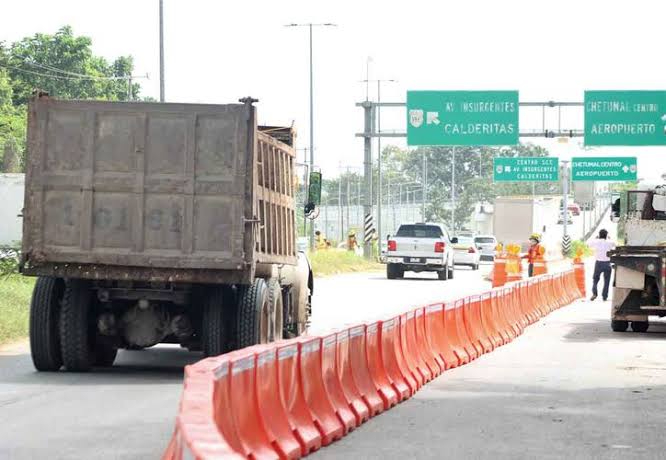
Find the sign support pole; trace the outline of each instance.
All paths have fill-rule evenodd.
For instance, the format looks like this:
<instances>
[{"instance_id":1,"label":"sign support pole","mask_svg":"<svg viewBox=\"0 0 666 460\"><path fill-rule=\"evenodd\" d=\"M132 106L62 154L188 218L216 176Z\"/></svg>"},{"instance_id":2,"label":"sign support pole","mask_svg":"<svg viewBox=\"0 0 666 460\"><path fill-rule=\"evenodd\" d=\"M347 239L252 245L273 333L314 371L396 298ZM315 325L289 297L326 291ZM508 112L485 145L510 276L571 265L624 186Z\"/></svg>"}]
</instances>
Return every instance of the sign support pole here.
<instances>
[{"instance_id":1,"label":"sign support pole","mask_svg":"<svg viewBox=\"0 0 666 460\"><path fill-rule=\"evenodd\" d=\"M363 104L364 112L364 132L368 134L364 138L364 174L365 178L364 203L364 218L369 215L372 215L372 153L371 148L373 122L372 118L373 104L368 101ZM363 249L364 257L369 260L372 258L372 246L371 241L365 242L364 240Z\"/></svg>"}]
</instances>

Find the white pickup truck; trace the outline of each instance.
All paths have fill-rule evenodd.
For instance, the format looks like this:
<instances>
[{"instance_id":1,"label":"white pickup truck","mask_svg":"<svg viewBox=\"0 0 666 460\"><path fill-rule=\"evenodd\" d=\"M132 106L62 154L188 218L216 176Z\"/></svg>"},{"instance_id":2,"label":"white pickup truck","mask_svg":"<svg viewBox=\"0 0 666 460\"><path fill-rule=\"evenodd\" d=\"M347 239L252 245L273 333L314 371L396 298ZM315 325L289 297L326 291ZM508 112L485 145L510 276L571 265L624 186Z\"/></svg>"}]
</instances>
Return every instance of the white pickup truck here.
<instances>
[{"instance_id":1,"label":"white pickup truck","mask_svg":"<svg viewBox=\"0 0 666 460\"><path fill-rule=\"evenodd\" d=\"M437 272L439 280L446 280L452 278L454 274L453 249L452 245L457 243L457 238L451 238L445 225L434 223L417 223L415 224L404 224L400 226L395 236L388 239L386 258L388 279L396 279L403 278L405 271L422 272Z\"/></svg>"}]
</instances>

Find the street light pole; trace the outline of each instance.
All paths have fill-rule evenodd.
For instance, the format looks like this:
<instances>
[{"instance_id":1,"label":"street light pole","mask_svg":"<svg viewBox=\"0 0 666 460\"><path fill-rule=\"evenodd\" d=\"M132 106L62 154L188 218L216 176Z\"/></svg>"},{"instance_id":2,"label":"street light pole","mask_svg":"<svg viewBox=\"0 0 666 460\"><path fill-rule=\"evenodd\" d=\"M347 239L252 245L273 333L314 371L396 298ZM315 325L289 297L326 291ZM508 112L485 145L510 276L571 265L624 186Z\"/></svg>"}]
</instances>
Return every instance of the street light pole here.
<instances>
[{"instance_id":1,"label":"street light pole","mask_svg":"<svg viewBox=\"0 0 666 460\"><path fill-rule=\"evenodd\" d=\"M309 107L310 109L310 172L314 171L314 119L313 74L313 27L320 26L337 26L332 23L321 23L317 24L313 23L309 23L299 24L293 23L285 26L286 27L308 27L309 31L309 73L310 95ZM311 222L309 236L309 245L311 249L314 249L314 222Z\"/></svg>"},{"instance_id":2,"label":"street light pole","mask_svg":"<svg viewBox=\"0 0 666 460\"><path fill-rule=\"evenodd\" d=\"M163 14L163 0L159 0L159 45L160 67L160 102L165 102L165 94L164 71L164 37Z\"/></svg>"}]
</instances>

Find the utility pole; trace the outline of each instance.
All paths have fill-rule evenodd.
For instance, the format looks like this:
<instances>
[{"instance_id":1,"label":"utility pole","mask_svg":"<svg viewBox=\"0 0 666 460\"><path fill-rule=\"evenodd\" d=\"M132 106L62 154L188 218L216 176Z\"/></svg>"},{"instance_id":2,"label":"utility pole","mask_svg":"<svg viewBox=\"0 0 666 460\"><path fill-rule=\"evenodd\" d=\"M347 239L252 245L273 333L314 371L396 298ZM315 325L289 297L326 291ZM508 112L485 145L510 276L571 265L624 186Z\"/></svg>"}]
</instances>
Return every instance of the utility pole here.
<instances>
[{"instance_id":1,"label":"utility pole","mask_svg":"<svg viewBox=\"0 0 666 460\"><path fill-rule=\"evenodd\" d=\"M456 153L456 149L455 145L452 149L452 174L451 197L451 228L450 230L455 233L455 213L456 205L455 198L456 200L455 193L455 176L456 156L455 158Z\"/></svg>"},{"instance_id":2,"label":"utility pole","mask_svg":"<svg viewBox=\"0 0 666 460\"><path fill-rule=\"evenodd\" d=\"M164 36L163 13L163 0L159 0L159 44L160 66L160 102L165 102L165 94L164 61Z\"/></svg>"},{"instance_id":3,"label":"utility pole","mask_svg":"<svg viewBox=\"0 0 666 460\"><path fill-rule=\"evenodd\" d=\"M377 83L377 100L376 111L377 135L378 169L377 202L377 231L380 236L382 233L382 216L383 194L383 182L382 161L381 138L381 82L397 82L393 79L383 79L369 80L369 67L365 70L367 70L366 80L361 81L366 83L366 101L368 98L368 94L369 82L373 81Z\"/></svg>"},{"instance_id":4,"label":"utility pole","mask_svg":"<svg viewBox=\"0 0 666 460\"><path fill-rule=\"evenodd\" d=\"M287 27L308 27L309 31L309 78L310 96L309 101L310 117L310 142L309 146L310 150L310 172L314 171L314 111L313 88L313 27L319 26L324 27L336 25L332 23L323 23L317 24L311 23L299 24L294 23L284 26ZM314 225L310 225L310 229L309 240L310 248L314 249Z\"/></svg>"},{"instance_id":5,"label":"utility pole","mask_svg":"<svg viewBox=\"0 0 666 460\"><path fill-rule=\"evenodd\" d=\"M341 174L338 180L338 211L339 219L338 219L340 227L340 240L344 242L344 227L342 207L342 198L341 185L342 179Z\"/></svg>"},{"instance_id":6,"label":"utility pole","mask_svg":"<svg viewBox=\"0 0 666 460\"><path fill-rule=\"evenodd\" d=\"M425 224L426 220L426 211L427 189L427 161L426 150L424 150L423 155L423 173L422 196L422 220Z\"/></svg>"},{"instance_id":7,"label":"utility pole","mask_svg":"<svg viewBox=\"0 0 666 460\"><path fill-rule=\"evenodd\" d=\"M363 214L363 218L368 215L372 214L372 163L371 140L372 142L371 132L373 125L372 121L373 109L372 105L368 100L362 104L364 111L364 131L366 134L364 137L364 169L365 187L364 194L365 196ZM363 249L364 257L368 260L372 258L372 248L370 242L364 242Z\"/></svg>"}]
</instances>

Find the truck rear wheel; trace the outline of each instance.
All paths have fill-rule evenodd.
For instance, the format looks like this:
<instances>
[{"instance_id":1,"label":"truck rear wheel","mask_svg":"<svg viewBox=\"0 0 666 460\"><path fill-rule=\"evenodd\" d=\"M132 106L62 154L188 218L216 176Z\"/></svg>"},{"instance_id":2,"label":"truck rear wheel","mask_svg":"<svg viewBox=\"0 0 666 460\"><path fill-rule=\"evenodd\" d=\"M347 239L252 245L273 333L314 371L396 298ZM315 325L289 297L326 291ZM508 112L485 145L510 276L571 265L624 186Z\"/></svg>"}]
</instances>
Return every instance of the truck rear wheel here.
<instances>
[{"instance_id":1,"label":"truck rear wheel","mask_svg":"<svg viewBox=\"0 0 666 460\"><path fill-rule=\"evenodd\" d=\"M611 320L611 327L612 331L617 332L625 332L627 329L629 324L628 321L620 320Z\"/></svg>"},{"instance_id":2,"label":"truck rear wheel","mask_svg":"<svg viewBox=\"0 0 666 460\"><path fill-rule=\"evenodd\" d=\"M270 316L273 320L273 324L271 328L269 328L269 332L272 332L272 337L269 337L269 341L281 340L284 336L284 303L282 293L282 289L279 282L275 279L269 281L268 285L270 309Z\"/></svg>"},{"instance_id":3,"label":"truck rear wheel","mask_svg":"<svg viewBox=\"0 0 666 460\"><path fill-rule=\"evenodd\" d=\"M445 269L437 272L438 278L440 280L448 280L449 276L448 266Z\"/></svg>"},{"instance_id":4,"label":"truck rear wheel","mask_svg":"<svg viewBox=\"0 0 666 460\"><path fill-rule=\"evenodd\" d=\"M227 337L227 331L223 305L224 293L222 287L212 287L205 295L204 305L202 319L202 346L205 357L216 356L224 353L229 350L226 345Z\"/></svg>"},{"instance_id":5,"label":"truck rear wheel","mask_svg":"<svg viewBox=\"0 0 666 460\"><path fill-rule=\"evenodd\" d=\"M49 277L39 277L34 288L30 308L30 339L31 355L35 368L39 371L58 371L62 365L62 358L59 333L59 326L60 304L64 291L64 283L61 279Z\"/></svg>"},{"instance_id":6,"label":"truck rear wheel","mask_svg":"<svg viewBox=\"0 0 666 460\"><path fill-rule=\"evenodd\" d=\"M92 338L95 331L90 328L89 314L91 303L91 292L89 283L83 280L72 279L66 283L60 317L60 339L62 350L63 363L67 370L73 372L84 372L90 370L95 358Z\"/></svg>"},{"instance_id":7,"label":"truck rear wheel","mask_svg":"<svg viewBox=\"0 0 666 460\"><path fill-rule=\"evenodd\" d=\"M647 332L647 331L649 327L649 322L647 321L632 321L631 326L633 332L643 333Z\"/></svg>"},{"instance_id":8,"label":"truck rear wheel","mask_svg":"<svg viewBox=\"0 0 666 460\"><path fill-rule=\"evenodd\" d=\"M239 302L236 329L236 342L239 349L261 343L268 343L270 337L275 337L274 330L271 333L269 328L274 327L274 321L271 321L271 310L269 290L266 280L257 278L252 285L243 288L239 296Z\"/></svg>"}]
</instances>

